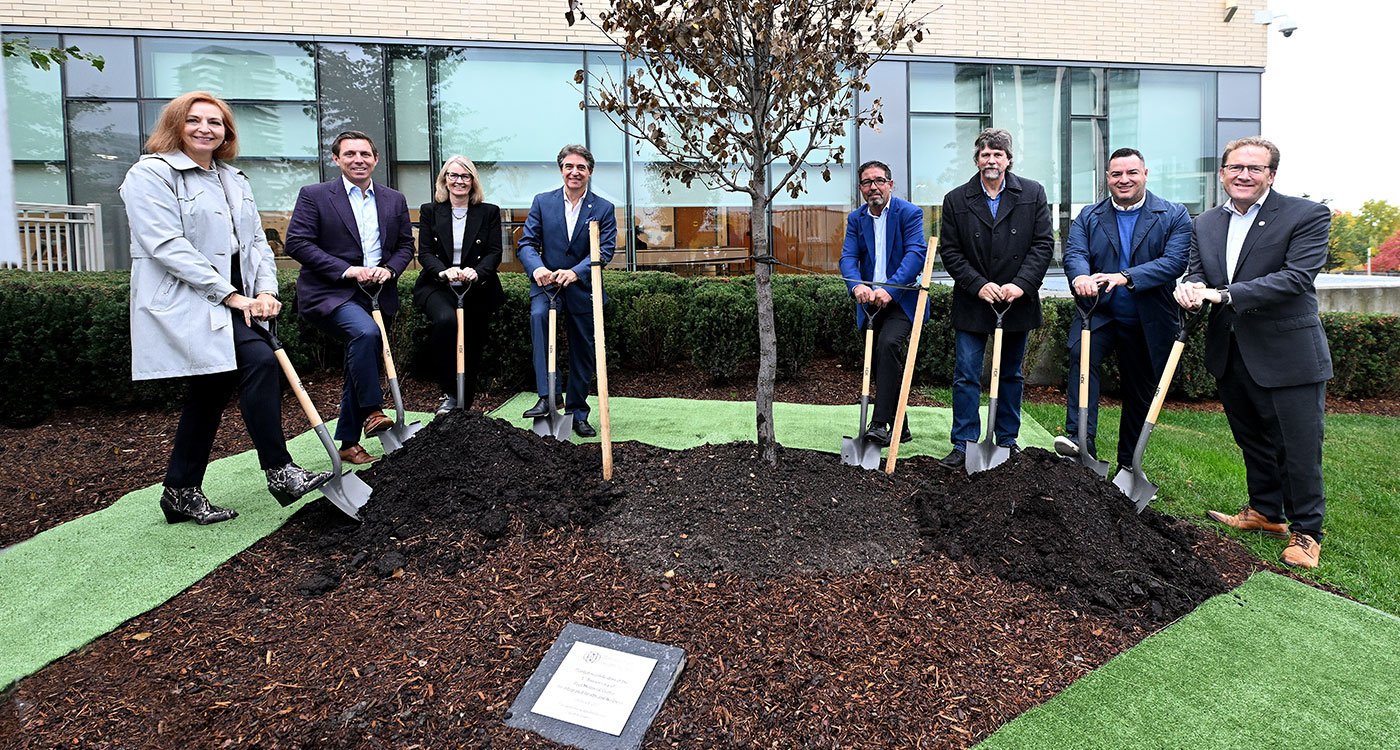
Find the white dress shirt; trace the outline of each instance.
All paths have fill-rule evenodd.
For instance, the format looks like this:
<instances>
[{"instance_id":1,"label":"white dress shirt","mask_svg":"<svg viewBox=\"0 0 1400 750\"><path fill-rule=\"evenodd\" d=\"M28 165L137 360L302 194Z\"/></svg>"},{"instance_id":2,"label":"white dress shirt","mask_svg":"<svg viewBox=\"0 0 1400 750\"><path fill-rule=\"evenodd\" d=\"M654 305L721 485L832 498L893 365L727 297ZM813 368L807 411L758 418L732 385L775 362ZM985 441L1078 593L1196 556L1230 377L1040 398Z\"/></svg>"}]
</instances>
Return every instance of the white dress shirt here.
<instances>
[{"instance_id":1,"label":"white dress shirt","mask_svg":"<svg viewBox=\"0 0 1400 750\"><path fill-rule=\"evenodd\" d=\"M363 266L371 268L378 266L382 259L382 250L375 192L372 182L368 189L363 191L343 176L343 181L352 211L355 217L363 253Z\"/></svg>"},{"instance_id":2,"label":"white dress shirt","mask_svg":"<svg viewBox=\"0 0 1400 750\"><path fill-rule=\"evenodd\" d=\"M1269 195L1271 191L1267 188L1263 195L1255 203L1242 213L1237 210L1232 199L1227 201L1224 206L1225 210L1230 214L1230 220L1227 237L1225 261L1227 278L1227 282L1232 282L1243 244L1254 220L1258 215L1262 205Z\"/></svg>"}]
</instances>

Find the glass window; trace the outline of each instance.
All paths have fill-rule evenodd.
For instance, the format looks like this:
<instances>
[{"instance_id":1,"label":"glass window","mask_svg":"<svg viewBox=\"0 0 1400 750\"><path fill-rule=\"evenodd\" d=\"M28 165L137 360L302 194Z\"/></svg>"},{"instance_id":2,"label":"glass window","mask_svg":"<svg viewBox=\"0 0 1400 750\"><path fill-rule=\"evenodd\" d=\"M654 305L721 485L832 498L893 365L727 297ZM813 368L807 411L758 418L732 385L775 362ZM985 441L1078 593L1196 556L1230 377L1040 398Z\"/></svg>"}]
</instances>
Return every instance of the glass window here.
<instances>
[{"instance_id":1,"label":"glass window","mask_svg":"<svg viewBox=\"0 0 1400 750\"><path fill-rule=\"evenodd\" d=\"M137 94L134 37L93 36L78 36L70 35L65 37L65 44L75 45L87 53L101 55L104 59L104 68L100 71L85 62L66 63L62 66L65 76L68 98L135 98Z\"/></svg>"},{"instance_id":2,"label":"glass window","mask_svg":"<svg viewBox=\"0 0 1400 750\"><path fill-rule=\"evenodd\" d=\"M794 198L785 190L780 192L771 203L773 241L771 252L782 262L821 272L834 272L838 270L845 229L845 216L858 202L855 183L857 165L848 162L855 154L854 141L855 125L853 121L847 128L847 136L836 141L834 145L845 146L844 156L848 163L829 165L830 181L823 179L823 167L807 166L802 167L806 190ZM773 183L790 169L785 160L781 159L771 168Z\"/></svg>"},{"instance_id":3,"label":"glass window","mask_svg":"<svg viewBox=\"0 0 1400 750\"><path fill-rule=\"evenodd\" d=\"M62 162L45 162L43 163L15 163L14 168L14 197L17 202L33 203L68 204L66 171Z\"/></svg>"},{"instance_id":4,"label":"glass window","mask_svg":"<svg viewBox=\"0 0 1400 750\"><path fill-rule=\"evenodd\" d=\"M328 179L341 173L331 159L330 146L339 133L349 130L362 131L370 137L380 152L381 160L374 170L373 179L382 182L388 179L388 160L384 158L387 145L384 104L386 100L383 49L380 45L368 45L323 43L318 45L320 125L323 160L322 174Z\"/></svg>"},{"instance_id":5,"label":"glass window","mask_svg":"<svg viewBox=\"0 0 1400 750\"><path fill-rule=\"evenodd\" d=\"M289 43L234 40L203 40L160 38L144 38L140 40L143 96L154 98L169 99L192 90L210 90L227 100L238 99L284 101L316 101L316 81L312 42Z\"/></svg>"},{"instance_id":6,"label":"glass window","mask_svg":"<svg viewBox=\"0 0 1400 750\"><path fill-rule=\"evenodd\" d=\"M74 204L104 203L104 237L107 247L108 267L129 267L129 229L118 189L128 169L139 157L141 150L137 104L133 102L71 101L67 104L68 137L71 147L69 164L72 176L71 197Z\"/></svg>"},{"instance_id":7,"label":"glass window","mask_svg":"<svg viewBox=\"0 0 1400 750\"><path fill-rule=\"evenodd\" d=\"M969 117L916 115L910 117L911 187L911 202L924 207L928 217L928 207L941 206L944 195L950 190L971 178L975 172L972 148L978 133L989 123L985 117Z\"/></svg>"},{"instance_id":8,"label":"glass window","mask_svg":"<svg viewBox=\"0 0 1400 750\"><path fill-rule=\"evenodd\" d=\"M1012 134L1013 162L1012 172L1040 183L1044 186L1053 216L1058 214L1056 205L1060 200L1062 132L1066 126L1060 89L1068 72L1065 68L999 65L992 67L993 93L993 126L1008 130Z\"/></svg>"},{"instance_id":9,"label":"glass window","mask_svg":"<svg viewBox=\"0 0 1400 750\"><path fill-rule=\"evenodd\" d=\"M1074 119L1071 125L1072 143L1071 206L1070 215L1075 217L1084 206L1095 203L1103 197L1105 188L1103 168L1107 160L1104 151L1104 133L1101 119Z\"/></svg>"},{"instance_id":10,"label":"glass window","mask_svg":"<svg viewBox=\"0 0 1400 750\"><path fill-rule=\"evenodd\" d=\"M1219 73L1218 78L1219 91L1218 98L1219 117L1231 119L1256 119L1260 118L1261 92L1261 75L1253 73Z\"/></svg>"},{"instance_id":11,"label":"glass window","mask_svg":"<svg viewBox=\"0 0 1400 750\"><path fill-rule=\"evenodd\" d=\"M942 63L911 63L909 67L909 105L912 112L985 113L987 109L987 70L985 65Z\"/></svg>"},{"instance_id":12,"label":"glass window","mask_svg":"<svg viewBox=\"0 0 1400 750\"><path fill-rule=\"evenodd\" d=\"M55 66L46 71L38 69L22 57L7 57L3 59L9 120L8 126L13 159L22 162L33 161L62 162L65 157L63 126L62 87L59 67ZM57 35L22 35L4 34L3 39L8 40L28 37L31 44L37 47L48 47L58 45ZM28 200L19 192L19 200Z\"/></svg>"},{"instance_id":13,"label":"glass window","mask_svg":"<svg viewBox=\"0 0 1400 750\"><path fill-rule=\"evenodd\" d=\"M561 182L555 156L564 144L585 142L585 113L578 107L583 98L573 82L575 72L582 66L583 54L491 49L452 50L436 62L436 78L432 100L438 133L438 160L454 152L469 156L478 166L485 184L491 185L493 201L504 208L528 208L534 195L560 186Z\"/></svg>"},{"instance_id":14,"label":"glass window","mask_svg":"<svg viewBox=\"0 0 1400 750\"><path fill-rule=\"evenodd\" d=\"M1215 73L1205 72L1112 70L1109 74L1109 140L1111 149L1127 146L1139 149L1144 155L1151 174L1150 189L1163 198L1185 204L1194 215L1213 204L1216 150Z\"/></svg>"},{"instance_id":15,"label":"glass window","mask_svg":"<svg viewBox=\"0 0 1400 750\"><path fill-rule=\"evenodd\" d=\"M1072 68L1071 73L1071 114L1076 115L1105 115L1105 96L1106 74L1103 68Z\"/></svg>"},{"instance_id":16,"label":"glass window","mask_svg":"<svg viewBox=\"0 0 1400 750\"><path fill-rule=\"evenodd\" d=\"M389 64L395 155L400 162L429 162L429 129L427 61L421 48L405 50L396 50Z\"/></svg>"}]
</instances>

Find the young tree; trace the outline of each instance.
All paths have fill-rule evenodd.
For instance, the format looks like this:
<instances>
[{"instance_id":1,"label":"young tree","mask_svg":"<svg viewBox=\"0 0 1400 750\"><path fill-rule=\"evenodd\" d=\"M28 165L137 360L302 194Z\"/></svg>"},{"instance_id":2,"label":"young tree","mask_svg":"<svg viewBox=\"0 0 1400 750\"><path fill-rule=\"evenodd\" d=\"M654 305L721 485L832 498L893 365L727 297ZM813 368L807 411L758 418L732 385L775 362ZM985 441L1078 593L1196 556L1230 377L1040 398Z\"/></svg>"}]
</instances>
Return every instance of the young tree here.
<instances>
[{"instance_id":1,"label":"young tree","mask_svg":"<svg viewBox=\"0 0 1400 750\"><path fill-rule=\"evenodd\" d=\"M579 0L569 0L568 23L584 17L617 45L632 71L622 82L594 74L588 99L622 131L651 145L665 161L658 168L661 178L749 195L758 314L757 442L768 465L777 465L772 406L776 364L768 206L784 190L795 197L805 190L806 168L821 169L823 179L830 180L830 163L843 163L846 148L837 142L860 127L882 123L878 99L861 109L856 94L870 90L864 79L871 66L903 42L910 48L923 38L922 17L912 17L909 0L884 3L868 0L612 0L596 21L584 13ZM581 69L574 80L583 84L586 74Z\"/></svg>"},{"instance_id":2,"label":"young tree","mask_svg":"<svg viewBox=\"0 0 1400 750\"><path fill-rule=\"evenodd\" d=\"M1386 239L1400 230L1400 208L1382 200L1366 200L1357 214L1335 212L1329 236L1329 260L1326 270L1364 270L1368 258Z\"/></svg>"}]
</instances>

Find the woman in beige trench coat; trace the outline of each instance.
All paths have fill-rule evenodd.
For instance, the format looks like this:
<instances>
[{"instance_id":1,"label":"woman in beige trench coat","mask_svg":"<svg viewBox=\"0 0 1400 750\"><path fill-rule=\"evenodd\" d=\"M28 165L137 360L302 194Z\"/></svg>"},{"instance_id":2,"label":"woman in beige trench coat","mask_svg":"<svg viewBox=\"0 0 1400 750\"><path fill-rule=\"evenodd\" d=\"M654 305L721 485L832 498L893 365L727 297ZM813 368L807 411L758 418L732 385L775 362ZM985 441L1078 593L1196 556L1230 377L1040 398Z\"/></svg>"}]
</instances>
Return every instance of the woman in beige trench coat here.
<instances>
[{"instance_id":1,"label":"woman in beige trench coat","mask_svg":"<svg viewBox=\"0 0 1400 750\"><path fill-rule=\"evenodd\" d=\"M201 525L233 519L238 512L211 504L201 486L223 410L237 389L241 412L265 473L269 492L285 506L327 482L330 473L311 474L292 462L281 427L281 372L268 341L252 328L280 313L274 263L245 174L226 163L237 154L236 128L228 105L208 92L190 92L167 103L146 146L147 153L128 172L120 190L130 223L132 268L130 312L133 380L184 377L189 390L175 435L159 506L169 524L192 519Z\"/></svg>"}]
</instances>

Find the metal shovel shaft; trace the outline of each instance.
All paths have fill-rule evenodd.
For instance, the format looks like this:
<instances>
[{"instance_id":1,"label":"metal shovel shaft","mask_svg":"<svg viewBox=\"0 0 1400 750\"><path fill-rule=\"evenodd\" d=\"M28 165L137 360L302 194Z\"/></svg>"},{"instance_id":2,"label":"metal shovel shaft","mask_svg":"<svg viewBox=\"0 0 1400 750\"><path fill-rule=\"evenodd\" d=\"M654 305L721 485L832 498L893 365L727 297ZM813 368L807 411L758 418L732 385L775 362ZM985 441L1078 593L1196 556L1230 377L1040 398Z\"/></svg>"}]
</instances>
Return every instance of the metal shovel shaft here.
<instances>
[{"instance_id":1,"label":"metal shovel shaft","mask_svg":"<svg viewBox=\"0 0 1400 750\"><path fill-rule=\"evenodd\" d=\"M841 457L843 464L857 466L869 470L879 467L880 447L872 443L866 435L870 388L872 355L874 335L873 326L867 310L867 319L859 421L858 431L854 438L843 438Z\"/></svg>"},{"instance_id":2,"label":"metal shovel shaft","mask_svg":"<svg viewBox=\"0 0 1400 750\"><path fill-rule=\"evenodd\" d=\"M994 332L991 377L987 423L984 440L967 444L965 468L971 474L992 468L1004 462L1009 458L1010 452L1008 448L997 445L995 441L995 421L998 403L1003 329L1000 315Z\"/></svg>"},{"instance_id":3,"label":"metal shovel shaft","mask_svg":"<svg viewBox=\"0 0 1400 750\"><path fill-rule=\"evenodd\" d=\"M548 319L548 411L545 417L536 417L532 428L536 434L547 437L552 437L562 442L569 442L571 433L568 416L559 412L557 406L557 356L556 351L557 313L554 300L551 298Z\"/></svg>"}]
</instances>

